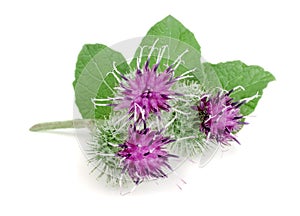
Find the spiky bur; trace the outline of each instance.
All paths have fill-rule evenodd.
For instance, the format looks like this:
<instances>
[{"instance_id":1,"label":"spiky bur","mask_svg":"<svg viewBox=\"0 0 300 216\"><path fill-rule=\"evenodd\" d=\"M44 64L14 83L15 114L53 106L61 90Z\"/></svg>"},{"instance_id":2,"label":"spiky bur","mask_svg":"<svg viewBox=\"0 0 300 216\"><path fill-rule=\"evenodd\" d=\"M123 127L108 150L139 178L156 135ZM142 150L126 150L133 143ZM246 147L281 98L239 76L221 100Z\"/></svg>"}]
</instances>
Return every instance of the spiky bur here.
<instances>
[{"instance_id":1,"label":"spiky bur","mask_svg":"<svg viewBox=\"0 0 300 216\"><path fill-rule=\"evenodd\" d=\"M114 112L108 120L102 121L97 124L96 128L92 134L92 139L89 143L87 151L87 155L90 157L89 162L94 166L92 172L96 173L98 177L106 177L107 182L113 185L129 186L132 181L137 185L143 181L158 178L166 177L172 170L169 160L171 157L175 159L178 157L168 152L166 148L168 145L175 141L173 137L167 137L163 135L163 130L157 131L150 130L149 128L137 129L137 126L130 127L131 122L127 120L127 114L124 112ZM173 160L171 164L176 166L178 162ZM157 121L151 123L156 125Z\"/></svg>"},{"instance_id":2,"label":"spiky bur","mask_svg":"<svg viewBox=\"0 0 300 216\"><path fill-rule=\"evenodd\" d=\"M151 69L149 66L149 59L143 68L143 70L137 69L135 79L127 79L125 84L121 83L121 87L125 90L122 91L123 98L115 108L114 110L127 109L129 114L131 115L130 118L133 118L135 114L137 121L141 120L145 120L149 118L150 113L154 113L155 115L160 116L161 110L168 111L170 110L170 105L167 103L171 95L175 95L175 92L170 90L170 88L176 80L172 78L173 69L169 66L163 73L158 73L157 70L159 63L155 64Z\"/></svg>"},{"instance_id":3,"label":"spiky bur","mask_svg":"<svg viewBox=\"0 0 300 216\"><path fill-rule=\"evenodd\" d=\"M119 147L123 148L116 154L121 158L123 168L121 173L126 173L130 176L134 183L138 185L141 181L168 177L165 170L172 171L172 169L169 163L169 157L178 157L169 153L164 147L168 144L175 141L169 137L164 137L161 133L157 131L153 131L149 128L145 128L142 130L137 130L135 126L130 126L128 133L128 139Z\"/></svg>"},{"instance_id":4,"label":"spiky bur","mask_svg":"<svg viewBox=\"0 0 300 216\"><path fill-rule=\"evenodd\" d=\"M120 158L116 156L117 153L120 149L118 144L123 143L127 136L127 132L128 122L123 120L124 113L118 112L111 116L110 120L100 121L97 122L96 127L93 131L91 135L91 139L88 143L88 149L86 149L87 154L89 163L93 166L91 173L95 173L97 175L97 179L100 179L101 177L105 177L107 182L113 185L119 185L122 167L120 166L121 162ZM122 179L122 184L126 185L130 180L129 176L125 175Z\"/></svg>"},{"instance_id":5,"label":"spiky bur","mask_svg":"<svg viewBox=\"0 0 300 216\"><path fill-rule=\"evenodd\" d=\"M231 140L240 143L233 134L240 130L242 125L247 124L243 120L243 116L240 112L240 108L247 100L234 102L230 95L234 91L232 90L228 92L220 91L215 95L211 95L205 94L201 96L200 101L198 105L191 107L198 113L198 117L200 122L199 126L199 130L205 134L207 140L214 140L223 145L230 145Z\"/></svg>"}]
</instances>

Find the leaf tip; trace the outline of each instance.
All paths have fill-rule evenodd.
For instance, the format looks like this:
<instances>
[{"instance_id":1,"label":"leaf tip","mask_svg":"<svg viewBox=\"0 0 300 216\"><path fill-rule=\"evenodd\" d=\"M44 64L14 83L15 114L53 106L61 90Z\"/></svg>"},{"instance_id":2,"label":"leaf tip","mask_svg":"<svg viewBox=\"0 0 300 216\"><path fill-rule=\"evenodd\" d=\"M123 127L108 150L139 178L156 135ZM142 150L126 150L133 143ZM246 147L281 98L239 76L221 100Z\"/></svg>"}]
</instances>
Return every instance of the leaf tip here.
<instances>
[{"instance_id":1,"label":"leaf tip","mask_svg":"<svg viewBox=\"0 0 300 216\"><path fill-rule=\"evenodd\" d=\"M176 20L170 13L165 19L175 19Z\"/></svg>"}]
</instances>

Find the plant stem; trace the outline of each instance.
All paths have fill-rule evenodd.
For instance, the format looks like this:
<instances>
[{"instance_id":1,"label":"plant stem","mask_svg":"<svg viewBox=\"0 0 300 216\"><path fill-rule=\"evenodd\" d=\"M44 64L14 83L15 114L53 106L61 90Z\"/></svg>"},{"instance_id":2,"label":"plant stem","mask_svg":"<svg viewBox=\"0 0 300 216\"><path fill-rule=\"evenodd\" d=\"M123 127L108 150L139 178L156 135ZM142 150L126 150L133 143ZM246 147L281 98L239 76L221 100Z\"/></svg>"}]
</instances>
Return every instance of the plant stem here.
<instances>
[{"instance_id":1,"label":"plant stem","mask_svg":"<svg viewBox=\"0 0 300 216\"><path fill-rule=\"evenodd\" d=\"M73 128L90 128L94 123L94 121L90 119L73 119L75 120L61 121L51 122L39 123L32 126L29 130L33 132L41 131L46 130L58 129Z\"/></svg>"}]
</instances>

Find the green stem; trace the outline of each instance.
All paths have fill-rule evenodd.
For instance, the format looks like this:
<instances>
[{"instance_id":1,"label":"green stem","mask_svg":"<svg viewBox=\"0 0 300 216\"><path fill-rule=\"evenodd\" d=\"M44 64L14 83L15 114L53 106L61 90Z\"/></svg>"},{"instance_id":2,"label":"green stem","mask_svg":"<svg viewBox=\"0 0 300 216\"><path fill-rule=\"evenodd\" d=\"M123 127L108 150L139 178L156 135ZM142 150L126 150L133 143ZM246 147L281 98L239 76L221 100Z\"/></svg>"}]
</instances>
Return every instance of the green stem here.
<instances>
[{"instance_id":1,"label":"green stem","mask_svg":"<svg viewBox=\"0 0 300 216\"><path fill-rule=\"evenodd\" d=\"M61 121L51 122L39 123L32 126L29 130L33 132L41 131L46 130L58 129L73 128L91 128L94 123L94 121L90 119L74 119L76 120Z\"/></svg>"}]
</instances>

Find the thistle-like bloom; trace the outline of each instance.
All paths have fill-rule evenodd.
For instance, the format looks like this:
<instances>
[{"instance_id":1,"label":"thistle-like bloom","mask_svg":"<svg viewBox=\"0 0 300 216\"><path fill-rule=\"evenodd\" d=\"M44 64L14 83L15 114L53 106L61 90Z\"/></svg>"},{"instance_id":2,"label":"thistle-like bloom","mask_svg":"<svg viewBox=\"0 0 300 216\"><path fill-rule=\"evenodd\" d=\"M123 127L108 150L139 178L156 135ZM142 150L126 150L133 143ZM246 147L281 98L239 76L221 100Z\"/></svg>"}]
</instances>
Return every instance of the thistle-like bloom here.
<instances>
[{"instance_id":1,"label":"thistle-like bloom","mask_svg":"<svg viewBox=\"0 0 300 216\"><path fill-rule=\"evenodd\" d=\"M149 59L144 65L143 69L137 69L136 74L134 79L128 79L124 76L122 77L126 82L126 84L121 83L122 93L123 98L120 101L118 105L116 105L115 110L118 110L126 108L131 115L130 118L135 117L137 121L142 120L146 120L151 112L158 116L160 116L161 109L168 112L170 109L170 105L167 103L171 95L176 95L176 93L170 89L175 82L182 77L173 78L173 70L171 65L166 70L161 73L158 73L157 70L159 66L159 63L155 64L151 69L149 66Z\"/></svg>"},{"instance_id":2,"label":"thistle-like bloom","mask_svg":"<svg viewBox=\"0 0 300 216\"><path fill-rule=\"evenodd\" d=\"M127 172L128 174L137 185L144 180L150 179L163 178L168 176L164 171L165 169L172 170L171 166L169 165L168 161L170 157L178 157L168 153L164 148L166 144L176 141L169 138L171 137L165 137L158 132L152 131L148 128L142 130L138 130L134 127L131 126L129 129L129 135L128 140L124 143L120 145L122 149L116 154L121 157L122 157L123 173Z\"/></svg>"},{"instance_id":3,"label":"thistle-like bloom","mask_svg":"<svg viewBox=\"0 0 300 216\"><path fill-rule=\"evenodd\" d=\"M244 104L246 101L237 102L233 102L233 99L229 95L234 91L232 90L227 93L219 93L215 96L203 95L198 106L191 107L198 112L200 120L200 131L206 134L207 139L214 139L218 142L225 145L230 145L228 141L233 141L239 142L232 133L236 132L242 127L240 126L247 123L242 121L243 117L240 112L240 106Z\"/></svg>"}]
</instances>

